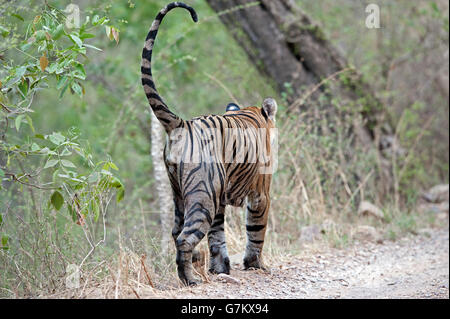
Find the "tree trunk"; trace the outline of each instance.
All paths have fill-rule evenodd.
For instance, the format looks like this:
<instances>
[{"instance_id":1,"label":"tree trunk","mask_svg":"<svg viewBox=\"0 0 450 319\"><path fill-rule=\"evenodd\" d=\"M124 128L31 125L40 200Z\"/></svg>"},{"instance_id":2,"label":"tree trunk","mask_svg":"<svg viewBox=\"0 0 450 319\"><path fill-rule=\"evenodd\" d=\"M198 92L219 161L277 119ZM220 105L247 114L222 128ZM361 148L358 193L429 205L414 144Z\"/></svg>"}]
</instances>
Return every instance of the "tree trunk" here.
<instances>
[{"instance_id":1,"label":"tree trunk","mask_svg":"<svg viewBox=\"0 0 450 319\"><path fill-rule=\"evenodd\" d=\"M373 140L375 135L375 128L382 110L382 105L374 95L370 88L356 71L350 67L347 62L334 46L327 40L319 27L290 0L262 0L257 4L252 6L253 0L206 0L216 12L220 12L241 6L241 8L220 15L220 18L230 31L262 74L272 79L279 91L287 93L290 109L307 108L317 104L318 95L323 94L325 85L331 92L331 96L339 96L346 105L351 105L359 109L364 121L356 130L357 135L365 143ZM328 78L330 81L323 80Z\"/></svg>"},{"instance_id":2,"label":"tree trunk","mask_svg":"<svg viewBox=\"0 0 450 319\"><path fill-rule=\"evenodd\" d=\"M165 133L160 123L152 111L150 111L152 120L151 121L151 153L153 161L156 189L158 197L161 227L161 252L163 256L167 256L169 244L171 239L172 212L174 211L173 204L172 193L164 162L163 161L163 153Z\"/></svg>"}]
</instances>

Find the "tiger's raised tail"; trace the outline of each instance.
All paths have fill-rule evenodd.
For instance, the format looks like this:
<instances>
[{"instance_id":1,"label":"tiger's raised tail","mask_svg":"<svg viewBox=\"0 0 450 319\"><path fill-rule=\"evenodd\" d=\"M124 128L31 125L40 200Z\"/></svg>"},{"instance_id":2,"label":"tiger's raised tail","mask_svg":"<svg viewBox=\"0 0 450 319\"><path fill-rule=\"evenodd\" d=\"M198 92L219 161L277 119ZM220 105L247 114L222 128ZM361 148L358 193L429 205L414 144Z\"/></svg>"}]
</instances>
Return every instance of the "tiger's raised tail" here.
<instances>
[{"instance_id":1,"label":"tiger's raised tail","mask_svg":"<svg viewBox=\"0 0 450 319\"><path fill-rule=\"evenodd\" d=\"M182 125L182 119L172 112L169 109L157 90L152 76L151 65L152 53L155 39L157 35L159 28L161 22L167 13L171 10L178 7L183 8L189 11L194 22L198 22L197 14L193 8L181 2L174 2L169 4L159 12L152 24L146 39L142 55L141 72L142 84L150 105L155 115L164 127L167 133L169 133L174 129Z\"/></svg>"}]
</instances>

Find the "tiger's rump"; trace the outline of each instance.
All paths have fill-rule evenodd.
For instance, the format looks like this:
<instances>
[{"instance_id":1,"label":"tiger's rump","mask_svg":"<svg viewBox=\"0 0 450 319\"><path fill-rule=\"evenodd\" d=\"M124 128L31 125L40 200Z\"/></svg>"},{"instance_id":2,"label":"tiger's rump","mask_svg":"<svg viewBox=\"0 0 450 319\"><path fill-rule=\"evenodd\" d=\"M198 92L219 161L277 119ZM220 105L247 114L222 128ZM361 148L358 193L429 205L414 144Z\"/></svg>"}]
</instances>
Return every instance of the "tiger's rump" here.
<instances>
[{"instance_id":1,"label":"tiger's rump","mask_svg":"<svg viewBox=\"0 0 450 319\"><path fill-rule=\"evenodd\" d=\"M166 153L165 158L171 180L176 181L180 189L184 189L183 197L194 192L202 192L219 193L220 204L242 207L250 192L267 193L270 182L270 174L260 174L260 168L271 164L269 158L262 162L260 152L264 151L265 156L270 155L271 150L270 139L270 129L275 127L271 121L267 121L262 115L258 107L249 107L238 112L227 112L231 114L202 116L183 122L182 133L176 132L170 137L166 146ZM192 180L193 172L201 176L210 176L207 182L215 187L206 187L204 183ZM174 161L171 155L173 144L182 144L182 149L177 150L182 160Z\"/></svg>"}]
</instances>

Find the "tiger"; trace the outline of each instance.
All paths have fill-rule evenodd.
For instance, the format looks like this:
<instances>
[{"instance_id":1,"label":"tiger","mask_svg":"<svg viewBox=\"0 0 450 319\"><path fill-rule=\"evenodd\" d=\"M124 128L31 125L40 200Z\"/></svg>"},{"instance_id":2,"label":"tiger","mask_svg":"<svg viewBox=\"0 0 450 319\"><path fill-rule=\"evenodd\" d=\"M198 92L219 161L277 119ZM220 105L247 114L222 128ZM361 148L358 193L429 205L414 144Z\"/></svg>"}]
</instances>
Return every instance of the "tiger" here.
<instances>
[{"instance_id":1,"label":"tiger","mask_svg":"<svg viewBox=\"0 0 450 319\"><path fill-rule=\"evenodd\" d=\"M167 134L163 156L172 191L175 214L172 235L176 249L176 262L178 277L183 284L190 286L201 283L193 274L192 262L196 260L199 254L195 247L207 235L209 250L209 272L213 274L230 274L230 261L227 250L224 231L225 209L227 205L241 207L246 206L246 227L247 241L243 261L244 269L267 269L262 260L262 253L267 226L270 203L270 191L272 172L262 170L272 165L271 149L277 104L273 98L265 98L261 107L252 106L241 108L235 103L230 104L223 115L207 115L184 120L170 110L158 92L152 74L151 64L153 47L161 22L168 12L176 8L186 9L194 22L198 21L197 13L192 7L180 2L174 2L169 4L160 11L153 22L146 38L142 54L141 77L143 88L151 108ZM265 151L269 159L263 161L250 159L255 151ZM255 138L258 129L268 132L260 138ZM242 160L235 160L239 154Z\"/></svg>"}]
</instances>

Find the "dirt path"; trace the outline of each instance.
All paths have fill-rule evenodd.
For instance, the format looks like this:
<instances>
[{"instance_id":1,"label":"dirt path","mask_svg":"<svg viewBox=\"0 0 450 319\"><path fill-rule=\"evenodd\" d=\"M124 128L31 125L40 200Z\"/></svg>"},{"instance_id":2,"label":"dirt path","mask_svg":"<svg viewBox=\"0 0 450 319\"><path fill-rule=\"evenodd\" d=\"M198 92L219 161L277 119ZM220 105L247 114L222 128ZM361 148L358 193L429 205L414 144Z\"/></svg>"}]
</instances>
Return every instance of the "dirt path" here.
<instances>
[{"instance_id":1,"label":"dirt path","mask_svg":"<svg viewBox=\"0 0 450 319\"><path fill-rule=\"evenodd\" d=\"M386 242L382 244L367 243L354 245L350 248L341 250L331 249L317 253L306 253L300 257L292 257L271 266L271 273L267 274L257 271L243 271L235 264L230 275L240 283L225 283L216 276L210 276L211 282L192 288L184 288L169 292L164 296L171 298L449 298L449 227L442 230L432 230L394 242Z\"/></svg>"}]
</instances>

